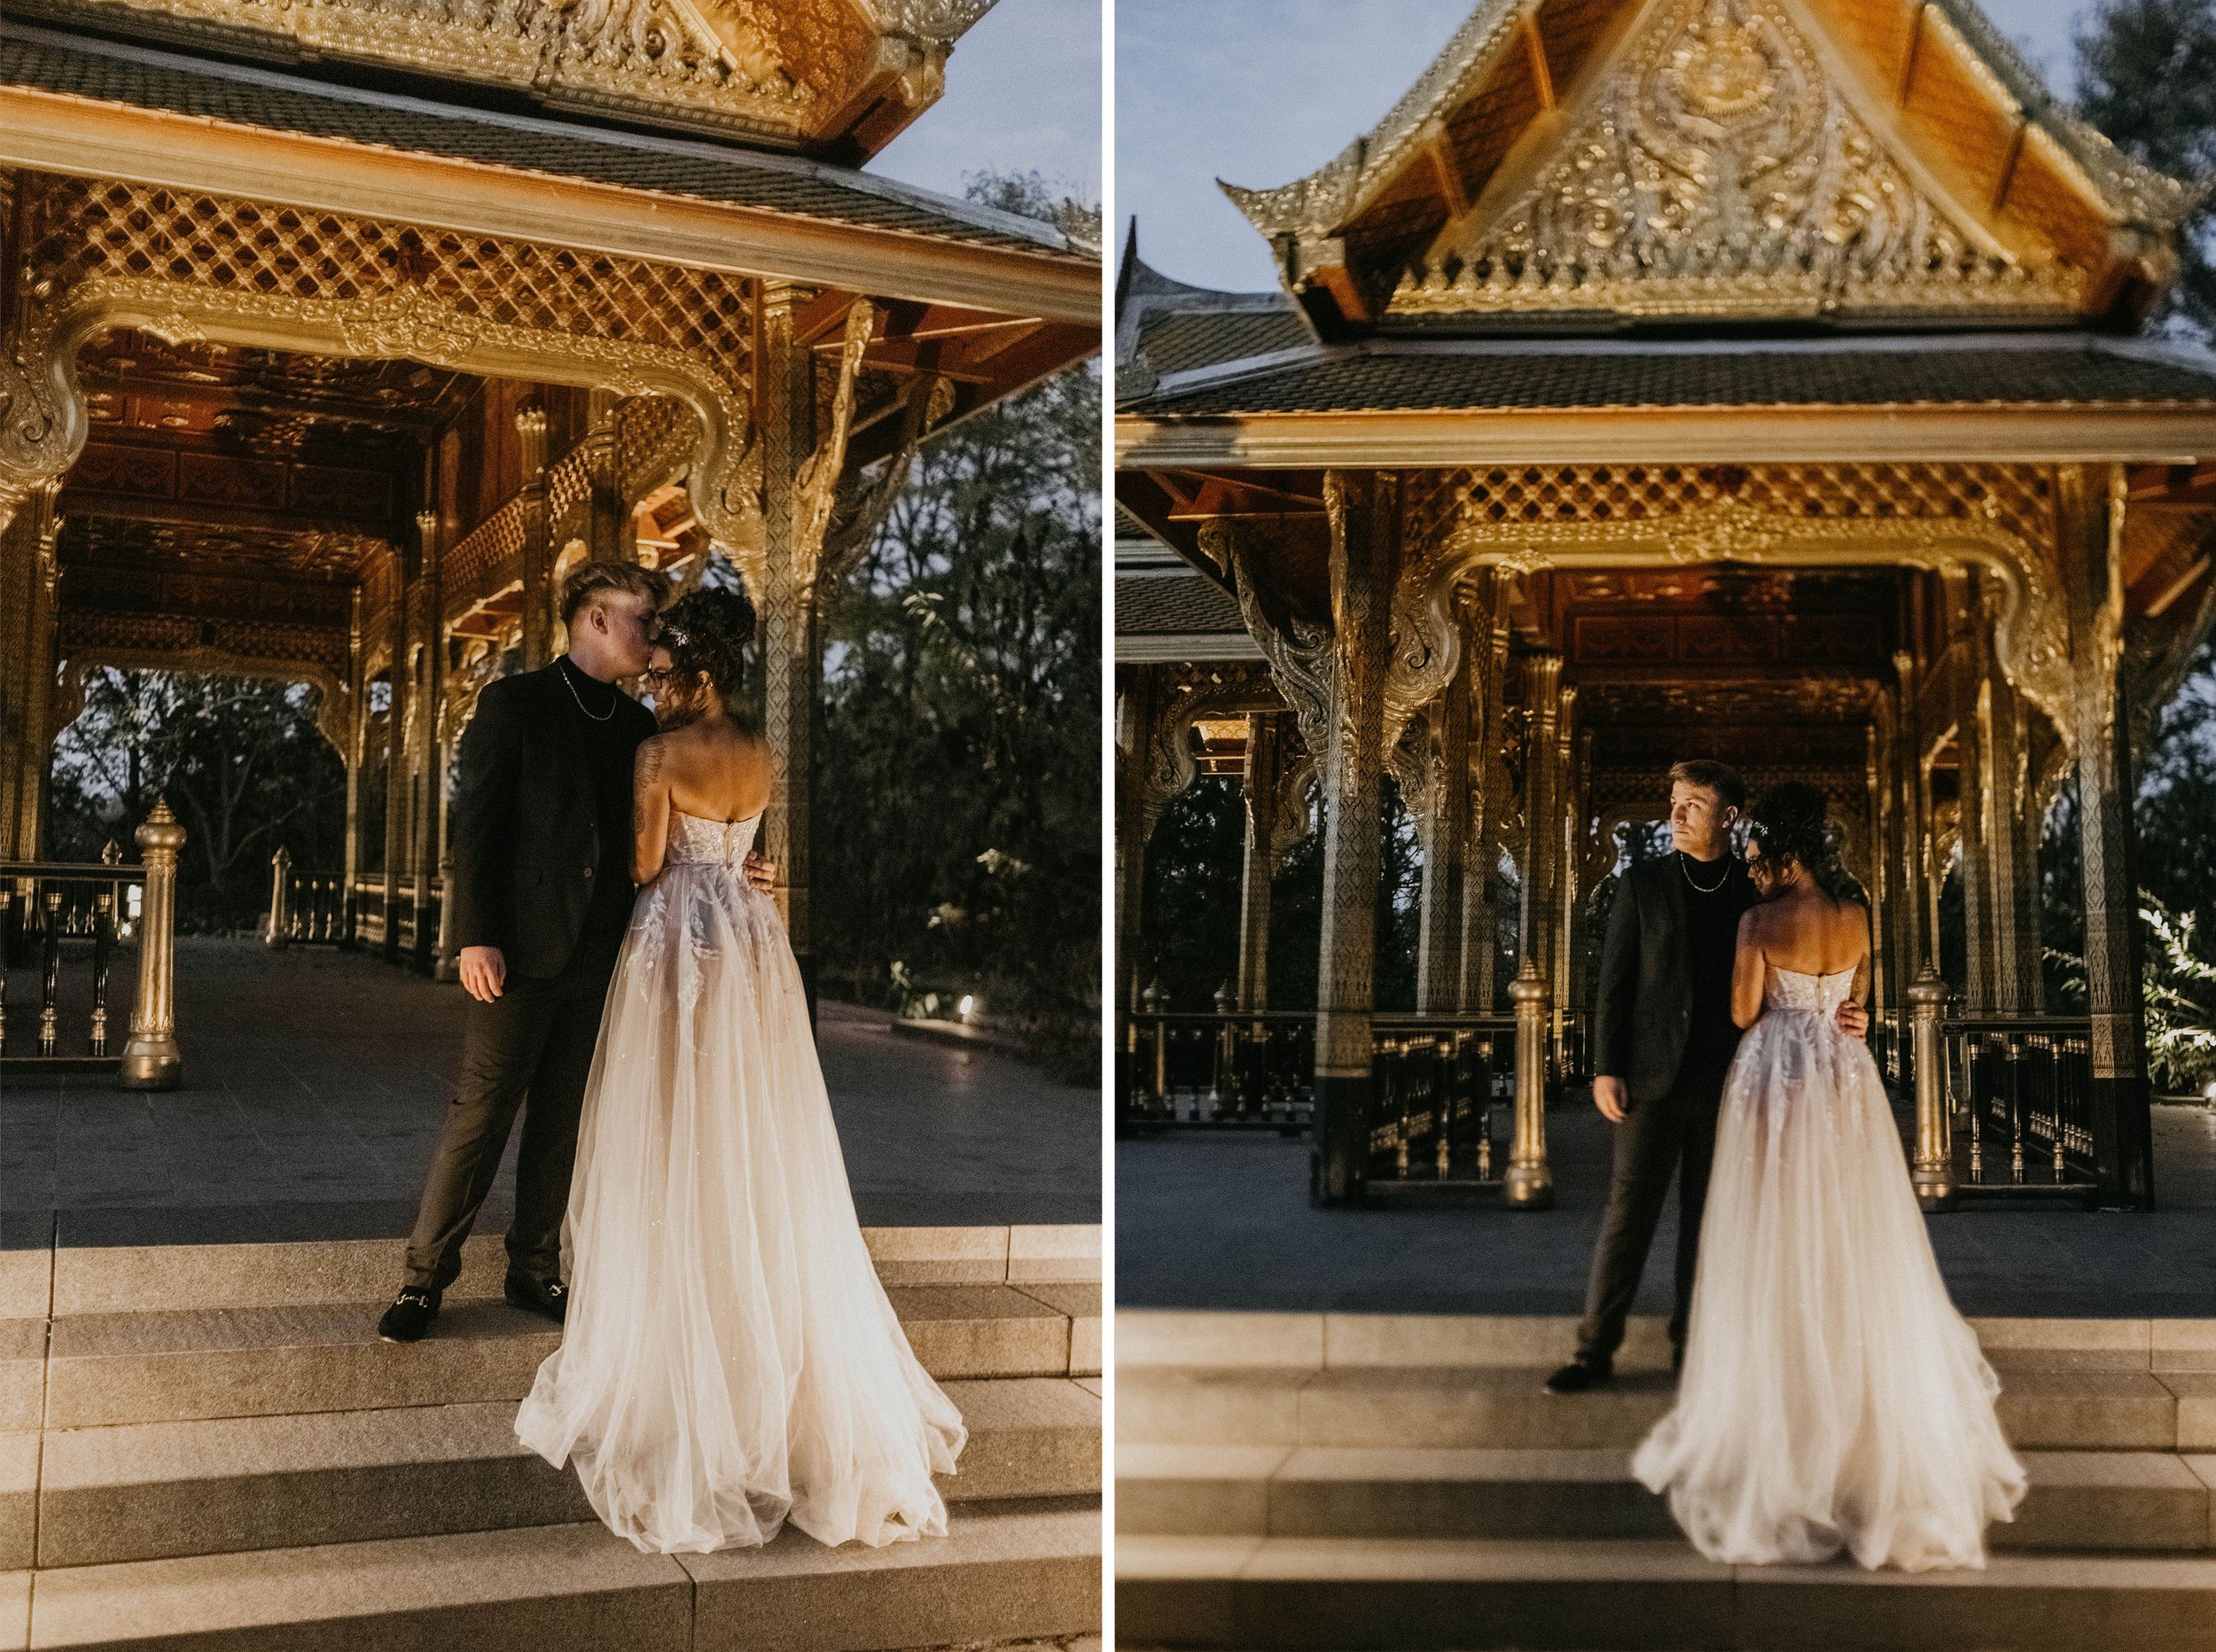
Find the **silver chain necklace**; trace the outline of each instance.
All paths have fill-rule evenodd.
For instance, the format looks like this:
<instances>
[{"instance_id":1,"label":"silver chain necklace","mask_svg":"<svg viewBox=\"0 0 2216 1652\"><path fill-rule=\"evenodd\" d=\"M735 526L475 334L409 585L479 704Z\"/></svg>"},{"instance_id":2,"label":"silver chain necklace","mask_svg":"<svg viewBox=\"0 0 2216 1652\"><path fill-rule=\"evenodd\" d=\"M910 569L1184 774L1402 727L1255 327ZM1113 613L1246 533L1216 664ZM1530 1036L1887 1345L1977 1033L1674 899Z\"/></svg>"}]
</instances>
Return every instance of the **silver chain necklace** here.
<instances>
[{"instance_id":1,"label":"silver chain necklace","mask_svg":"<svg viewBox=\"0 0 2216 1652\"><path fill-rule=\"evenodd\" d=\"M1690 876L1689 861L1690 858L1680 850L1677 853L1681 867L1681 870L1689 886L1697 892L1704 894L1716 892L1728 878L1730 865L1728 855L1723 857L1723 872L1715 884L1706 886L1699 885Z\"/></svg>"},{"instance_id":2,"label":"silver chain necklace","mask_svg":"<svg viewBox=\"0 0 2216 1652\"><path fill-rule=\"evenodd\" d=\"M558 666L558 672L568 688L581 713L593 721L605 722L615 714L616 706L613 697L607 711L597 714L591 713L583 701L571 676L572 667L567 667L566 656L564 663ZM612 690L612 694L620 692Z\"/></svg>"}]
</instances>

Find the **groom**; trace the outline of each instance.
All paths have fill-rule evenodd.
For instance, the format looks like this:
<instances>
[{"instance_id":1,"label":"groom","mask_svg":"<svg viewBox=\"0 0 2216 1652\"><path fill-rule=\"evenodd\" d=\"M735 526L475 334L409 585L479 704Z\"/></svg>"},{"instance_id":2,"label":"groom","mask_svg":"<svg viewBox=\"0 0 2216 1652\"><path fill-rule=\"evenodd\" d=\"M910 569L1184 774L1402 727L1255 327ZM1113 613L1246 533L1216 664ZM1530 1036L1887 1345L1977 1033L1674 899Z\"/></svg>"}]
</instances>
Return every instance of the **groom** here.
<instances>
[{"instance_id":1,"label":"groom","mask_svg":"<svg viewBox=\"0 0 2216 1652\"><path fill-rule=\"evenodd\" d=\"M1669 1324L1674 1370L1682 1365L1699 1235L1724 1082L1741 1036L1729 1009L1738 924L1758 897L1744 866L1732 853L1732 833L1746 805L1745 785L1735 770L1717 761L1678 762L1669 772L1672 853L1628 869L1617 890L1603 950L1596 1003L1595 1104L1615 1127L1611 1188L1593 1262L1576 1357L1546 1380L1556 1393L1580 1392L1609 1382L1672 1176L1677 1173L1680 1190L1674 1313ZM1866 1010L1851 1001L1839 1011L1841 1027L1859 1038L1869 1025Z\"/></svg>"},{"instance_id":2,"label":"groom","mask_svg":"<svg viewBox=\"0 0 2216 1652\"><path fill-rule=\"evenodd\" d=\"M412 1343L427 1333L461 1265L462 1248L493 1181L519 1110L524 1114L504 1292L507 1301L560 1322L567 1306L558 1254L584 1095L608 987L633 905L633 769L638 746L656 732L655 716L616 685L648 669L667 584L662 574L627 562L589 561L566 580L560 600L570 649L550 666L489 682L462 740L452 818L452 926L466 993L460 1072L432 1156L405 1258L404 1283L378 1326L384 1340ZM759 887L769 883L768 863L749 856L747 876Z\"/></svg>"}]
</instances>

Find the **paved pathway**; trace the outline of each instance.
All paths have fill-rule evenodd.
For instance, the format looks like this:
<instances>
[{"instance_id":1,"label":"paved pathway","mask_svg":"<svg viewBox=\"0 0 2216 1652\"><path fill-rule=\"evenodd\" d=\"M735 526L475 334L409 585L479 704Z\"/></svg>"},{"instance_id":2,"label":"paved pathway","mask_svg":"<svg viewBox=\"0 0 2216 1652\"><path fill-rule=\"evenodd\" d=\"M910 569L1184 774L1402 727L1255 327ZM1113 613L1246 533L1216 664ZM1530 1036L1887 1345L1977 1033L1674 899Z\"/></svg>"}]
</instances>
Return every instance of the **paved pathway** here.
<instances>
[{"instance_id":1,"label":"paved pathway","mask_svg":"<svg viewBox=\"0 0 2216 1652\"><path fill-rule=\"evenodd\" d=\"M1557 1193L1553 1210L1527 1214L1487 1203L1456 1209L1318 1211L1307 1203L1307 1145L1274 1136L1191 1135L1130 1139L1117 1145L1116 1298L1120 1305L1427 1313L1576 1314L1607 1183L1608 1125L1581 1098L1550 1111L1548 1128ZM2066 1207L1998 1210L1987 1205L1928 1219L1935 1251L1957 1303L1966 1313L1999 1315L2216 1315L2216 1113L2196 1106L2156 1109L2157 1211L2143 1215L2096 1214ZM1644 1275L1639 1312L1667 1313L1676 1217L1674 1192Z\"/></svg>"},{"instance_id":2,"label":"paved pathway","mask_svg":"<svg viewBox=\"0 0 2216 1652\"><path fill-rule=\"evenodd\" d=\"M101 1077L10 1079L0 1099L0 1239L42 1243L59 1220L64 1243L118 1243L378 1236L405 1232L455 1064L464 1000L461 989L328 947L272 953L251 940L181 940L177 994L188 1087L172 1094L128 1094ZM860 1216L866 1225L954 1225L1100 1220L1099 1092L1056 1085L1015 1060L987 1050L953 1049L889 1031L884 1016L824 1001L818 1040ZM503 1227L511 1206L514 1142L486 1214L488 1231Z\"/></svg>"}]
</instances>

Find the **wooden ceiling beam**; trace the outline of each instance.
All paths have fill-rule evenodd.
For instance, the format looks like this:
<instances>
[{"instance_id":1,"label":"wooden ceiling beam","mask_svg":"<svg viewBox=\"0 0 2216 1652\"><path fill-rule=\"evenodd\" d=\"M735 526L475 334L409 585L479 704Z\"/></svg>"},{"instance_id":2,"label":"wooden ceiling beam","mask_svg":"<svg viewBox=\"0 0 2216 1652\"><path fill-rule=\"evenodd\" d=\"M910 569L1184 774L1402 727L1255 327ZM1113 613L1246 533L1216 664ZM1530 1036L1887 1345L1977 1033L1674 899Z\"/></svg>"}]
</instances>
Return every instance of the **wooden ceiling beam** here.
<instances>
[{"instance_id":1,"label":"wooden ceiling beam","mask_svg":"<svg viewBox=\"0 0 2216 1652\"><path fill-rule=\"evenodd\" d=\"M1525 13L1521 22L1521 32L1533 84L1542 112L1552 113L1557 106L1557 100L1544 40L1538 25L1536 10Z\"/></svg>"}]
</instances>

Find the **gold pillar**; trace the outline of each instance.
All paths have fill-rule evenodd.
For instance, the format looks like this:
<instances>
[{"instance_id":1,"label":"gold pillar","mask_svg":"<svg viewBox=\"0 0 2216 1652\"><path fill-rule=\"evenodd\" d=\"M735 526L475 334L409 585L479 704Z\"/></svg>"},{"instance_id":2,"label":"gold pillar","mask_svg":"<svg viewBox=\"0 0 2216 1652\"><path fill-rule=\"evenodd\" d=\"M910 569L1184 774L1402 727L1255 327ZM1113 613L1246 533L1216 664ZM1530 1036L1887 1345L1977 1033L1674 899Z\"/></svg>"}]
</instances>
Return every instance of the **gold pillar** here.
<instances>
[{"instance_id":1,"label":"gold pillar","mask_svg":"<svg viewBox=\"0 0 2216 1652\"><path fill-rule=\"evenodd\" d=\"M1245 828L1242 868L1240 944L1237 994L1238 1009L1256 1014L1268 1009L1268 960L1272 888L1276 867L1277 802L1283 779L1284 736L1282 713L1257 713L1249 716L1244 795Z\"/></svg>"},{"instance_id":2,"label":"gold pillar","mask_svg":"<svg viewBox=\"0 0 2216 1652\"><path fill-rule=\"evenodd\" d=\"M178 855L187 836L162 799L135 834L146 870L139 930L139 972L129 1038L121 1057L120 1083L126 1089L164 1090L180 1087L183 1058L176 1035L174 990L175 892Z\"/></svg>"},{"instance_id":3,"label":"gold pillar","mask_svg":"<svg viewBox=\"0 0 2216 1652\"><path fill-rule=\"evenodd\" d=\"M405 873L412 814L409 723L410 675L409 611L410 590L406 548L396 544L390 549L392 573L386 628L389 654L383 861L383 955L389 961L398 960L401 884Z\"/></svg>"},{"instance_id":4,"label":"gold pillar","mask_svg":"<svg viewBox=\"0 0 2216 1652\"><path fill-rule=\"evenodd\" d=\"M1143 983L1139 979L1147 829L1151 814L1145 797L1158 698L1159 669L1152 666L1128 667L1118 705L1119 727L1115 839L1115 936L1114 960L1117 1001L1128 1011L1136 1011Z\"/></svg>"},{"instance_id":5,"label":"gold pillar","mask_svg":"<svg viewBox=\"0 0 2216 1652\"><path fill-rule=\"evenodd\" d=\"M1552 1181L1545 1134L1545 1097L1548 1072L1546 1045L1549 1012L1548 983L1537 957L1526 953L1509 989L1516 1017L1514 1127L1510 1164L1503 1181L1503 1197L1512 1208L1543 1210L1552 1204Z\"/></svg>"},{"instance_id":6,"label":"gold pillar","mask_svg":"<svg viewBox=\"0 0 2216 1652\"><path fill-rule=\"evenodd\" d=\"M57 479L32 485L17 494L18 508L0 529L0 858L38 859L42 851L44 804L51 765L52 698L57 662L59 497L61 482Z\"/></svg>"},{"instance_id":7,"label":"gold pillar","mask_svg":"<svg viewBox=\"0 0 2216 1652\"><path fill-rule=\"evenodd\" d=\"M2126 495L2122 466L2066 464L2057 470L2057 505L2069 595L2069 643L2073 681L2073 746L2079 802L2086 971L2092 1023L2092 1137L2103 1205L2123 1210L2152 1204L2151 1133L2140 962L2127 706L2124 686L2123 529Z\"/></svg>"},{"instance_id":8,"label":"gold pillar","mask_svg":"<svg viewBox=\"0 0 2216 1652\"><path fill-rule=\"evenodd\" d=\"M362 783L370 722L363 626L363 588L358 581L350 596L348 689L353 709L345 758L347 773L346 818L343 853L340 925L341 940L350 945L355 939L355 922L357 881L362 863Z\"/></svg>"},{"instance_id":9,"label":"gold pillar","mask_svg":"<svg viewBox=\"0 0 2216 1652\"><path fill-rule=\"evenodd\" d=\"M1986 647L1988 671L1980 706L1990 759L1987 775L1988 809L1985 827L1989 886L1994 1009L2002 1014L2036 1013L2042 1002L2040 942L2037 853L2040 822L2033 817L2032 780L2028 771L2028 732L2026 703L2008 679L1993 649Z\"/></svg>"},{"instance_id":10,"label":"gold pillar","mask_svg":"<svg viewBox=\"0 0 2216 1652\"><path fill-rule=\"evenodd\" d=\"M813 1017L815 980L810 905L814 725L820 676L813 556L805 538L801 472L815 438L813 363L810 350L794 337L795 309L811 295L783 281L762 283L755 386L763 461L763 590L759 594L765 732L773 761L772 794L763 826L764 851L776 866L775 892L801 973Z\"/></svg>"},{"instance_id":11,"label":"gold pillar","mask_svg":"<svg viewBox=\"0 0 2216 1652\"><path fill-rule=\"evenodd\" d=\"M546 415L543 406L534 397L523 401L515 411L515 421L519 440L521 481L518 494L522 503L521 593L523 667L536 671L550 663L554 595L550 589L552 564L546 482Z\"/></svg>"},{"instance_id":12,"label":"gold pillar","mask_svg":"<svg viewBox=\"0 0 2216 1652\"><path fill-rule=\"evenodd\" d=\"M1323 485L1331 528L1329 574L1332 620L1331 702L1320 761L1325 807L1325 844L1315 1040L1315 1108L1313 1196L1328 1205L1360 1200L1366 1178L1374 1059L1371 1032L1380 825L1384 680L1386 669L1400 503L1398 479L1391 475L1329 471Z\"/></svg>"},{"instance_id":13,"label":"gold pillar","mask_svg":"<svg viewBox=\"0 0 2216 1652\"><path fill-rule=\"evenodd\" d=\"M1506 676L1510 635L1506 620L1507 576L1495 572L1487 575L1486 597L1481 605L1472 643L1479 651L1470 717L1473 791L1471 824L1473 848L1464 869L1463 938L1461 942L1462 992L1459 1008L1465 1012L1491 1014L1496 1004L1495 962L1498 952L1495 894L1501 849L1501 819L1505 808L1507 785L1502 755Z\"/></svg>"},{"instance_id":14,"label":"gold pillar","mask_svg":"<svg viewBox=\"0 0 2216 1652\"><path fill-rule=\"evenodd\" d=\"M441 539L438 512L426 509L417 515L419 564L414 616L419 661L410 690L419 699L416 707L414 807L410 828L414 931L413 949L418 966L429 966L435 953L435 927L430 918L433 878L438 858L443 752L440 728L443 690L442 596L440 573Z\"/></svg>"},{"instance_id":15,"label":"gold pillar","mask_svg":"<svg viewBox=\"0 0 2216 1652\"><path fill-rule=\"evenodd\" d=\"M1467 920L1463 891L1470 845L1471 807L1471 690L1482 663L1472 659L1465 641L1456 674L1428 711L1426 734L1431 782L1424 834L1416 995L1416 1009L1426 1014L1449 1014L1459 1009L1463 994L1462 949Z\"/></svg>"},{"instance_id":16,"label":"gold pillar","mask_svg":"<svg viewBox=\"0 0 2216 1652\"><path fill-rule=\"evenodd\" d=\"M589 490L589 556L595 560L636 561L636 534L628 502L623 497L619 460L617 410L620 398L613 391L596 389L589 394L589 428L582 445Z\"/></svg>"},{"instance_id":17,"label":"gold pillar","mask_svg":"<svg viewBox=\"0 0 2216 1652\"><path fill-rule=\"evenodd\" d=\"M1888 1006L1891 973L1888 950L1891 941L1889 885L1892 859L1889 845L1892 829L1892 812L1887 806L1884 779L1887 753L1880 728L1874 721L1866 731L1865 794L1866 841L1870 845L1866 869L1870 903L1871 1004L1880 1009Z\"/></svg>"},{"instance_id":18,"label":"gold pillar","mask_svg":"<svg viewBox=\"0 0 2216 1652\"><path fill-rule=\"evenodd\" d=\"M1987 858L1986 825L1989 817L1988 761L1981 714L1988 643L1981 624L1981 596L1974 576L1965 573L1947 578L1953 658L1950 666L1957 768L1957 812L1965 939L1964 1007L1972 1014L1989 1013L1994 1007L1991 906L1991 868Z\"/></svg>"},{"instance_id":19,"label":"gold pillar","mask_svg":"<svg viewBox=\"0 0 2216 1652\"><path fill-rule=\"evenodd\" d=\"M1541 981L1551 981L1552 904L1554 846L1559 832L1557 820L1557 719L1560 707L1561 656L1540 652L1527 658L1525 680L1528 736L1525 763L1525 851L1518 929L1518 976L1525 975L1525 961L1535 961Z\"/></svg>"}]
</instances>

